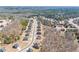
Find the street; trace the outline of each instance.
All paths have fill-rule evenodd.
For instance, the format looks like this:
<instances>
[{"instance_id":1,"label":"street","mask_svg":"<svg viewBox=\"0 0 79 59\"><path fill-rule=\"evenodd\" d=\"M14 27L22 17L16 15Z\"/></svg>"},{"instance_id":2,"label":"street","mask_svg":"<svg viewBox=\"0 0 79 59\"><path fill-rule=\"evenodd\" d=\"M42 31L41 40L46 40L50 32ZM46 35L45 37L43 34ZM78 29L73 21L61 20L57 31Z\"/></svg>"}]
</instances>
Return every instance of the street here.
<instances>
[{"instance_id":1,"label":"street","mask_svg":"<svg viewBox=\"0 0 79 59\"><path fill-rule=\"evenodd\" d=\"M27 45L26 46L25 48L20 51L21 52L25 52L30 48L31 48L34 42L35 42L36 36L37 24L37 23L36 19L32 19L34 22L32 26L32 27L29 39L32 41Z\"/></svg>"}]
</instances>

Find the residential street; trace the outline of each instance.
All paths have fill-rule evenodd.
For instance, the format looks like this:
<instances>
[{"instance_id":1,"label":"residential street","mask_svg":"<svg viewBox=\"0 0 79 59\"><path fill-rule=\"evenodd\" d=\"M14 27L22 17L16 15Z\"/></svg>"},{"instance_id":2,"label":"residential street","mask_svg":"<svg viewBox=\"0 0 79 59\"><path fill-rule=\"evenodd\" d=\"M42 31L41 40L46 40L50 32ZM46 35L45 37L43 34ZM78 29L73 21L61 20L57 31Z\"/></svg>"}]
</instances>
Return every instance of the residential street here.
<instances>
[{"instance_id":1,"label":"residential street","mask_svg":"<svg viewBox=\"0 0 79 59\"><path fill-rule=\"evenodd\" d=\"M37 23L36 19L33 19L34 23L33 22L32 28L29 39L30 41L28 45L26 45L26 47L19 52L25 52L30 48L31 48L34 42L35 42L36 36L37 24Z\"/></svg>"}]
</instances>

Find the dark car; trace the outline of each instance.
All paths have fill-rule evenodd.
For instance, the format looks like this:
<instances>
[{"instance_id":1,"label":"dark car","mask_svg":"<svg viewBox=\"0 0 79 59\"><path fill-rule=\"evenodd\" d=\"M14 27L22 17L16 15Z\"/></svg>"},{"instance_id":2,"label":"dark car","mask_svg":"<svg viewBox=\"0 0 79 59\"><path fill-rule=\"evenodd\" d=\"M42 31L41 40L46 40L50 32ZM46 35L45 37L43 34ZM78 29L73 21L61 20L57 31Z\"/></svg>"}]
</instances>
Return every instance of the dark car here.
<instances>
[{"instance_id":1,"label":"dark car","mask_svg":"<svg viewBox=\"0 0 79 59\"><path fill-rule=\"evenodd\" d=\"M41 38L41 36L37 36L37 38L35 39L40 40Z\"/></svg>"},{"instance_id":2,"label":"dark car","mask_svg":"<svg viewBox=\"0 0 79 59\"><path fill-rule=\"evenodd\" d=\"M79 36L77 36L78 41L79 40Z\"/></svg>"},{"instance_id":3,"label":"dark car","mask_svg":"<svg viewBox=\"0 0 79 59\"><path fill-rule=\"evenodd\" d=\"M19 44L17 43L13 45L12 48L16 48L15 49L19 47Z\"/></svg>"},{"instance_id":4,"label":"dark car","mask_svg":"<svg viewBox=\"0 0 79 59\"><path fill-rule=\"evenodd\" d=\"M38 49L39 49L39 47L37 43L34 43L33 48Z\"/></svg>"},{"instance_id":5,"label":"dark car","mask_svg":"<svg viewBox=\"0 0 79 59\"><path fill-rule=\"evenodd\" d=\"M27 41L28 40L28 36L25 36L23 40L23 41Z\"/></svg>"},{"instance_id":6,"label":"dark car","mask_svg":"<svg viewBox=\"0 0 79 59\"><path fill-rule=\"evenodd\" d=\"M25 33L25 36L29 36L28 32L26 35Z\"/></svg>"},{"instance_id":7,"label":"dark car","mask_svg":"<svg viewBox=\"0 0 79 59\"><path fill-rule=\"evenodd\" d=\"M41 32L38 32L35 34L40 35L41 35Z\"/></svg>"},{"instance_id":8,"label":"dark car","mask_svg":"<svg viewBox=\"0 0 79 59\"><path fill-rule=\"evenodd\" d=\"M79 44L79 41L78 42Z\"/></svg>"},{"instance_id":9,"label":"dark car","mask_svg":"<svg viewBox=\"0 0 79 59\"><path fill-rule=\"evenodd\" d=\"M0 27L4 27L4 25L1 25Z\"/></svg>"}]
</instances>

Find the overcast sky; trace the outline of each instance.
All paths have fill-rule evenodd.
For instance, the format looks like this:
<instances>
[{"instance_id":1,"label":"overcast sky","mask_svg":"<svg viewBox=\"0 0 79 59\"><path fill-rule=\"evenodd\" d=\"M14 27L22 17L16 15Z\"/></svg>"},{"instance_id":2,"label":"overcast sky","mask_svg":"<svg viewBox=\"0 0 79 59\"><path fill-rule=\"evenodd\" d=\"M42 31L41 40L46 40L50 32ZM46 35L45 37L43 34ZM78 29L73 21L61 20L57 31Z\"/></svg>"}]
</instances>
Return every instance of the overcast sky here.
<instances>
[{"instance_id":1,"label":"overcast sky","mask_svg":"<svg viewBox=\"0 0 79 59\"><path fill-rule=\"evenodd\" d=\"M79 6L79 0L0 0L0 6Z\"/></svg>"}]
</instances>

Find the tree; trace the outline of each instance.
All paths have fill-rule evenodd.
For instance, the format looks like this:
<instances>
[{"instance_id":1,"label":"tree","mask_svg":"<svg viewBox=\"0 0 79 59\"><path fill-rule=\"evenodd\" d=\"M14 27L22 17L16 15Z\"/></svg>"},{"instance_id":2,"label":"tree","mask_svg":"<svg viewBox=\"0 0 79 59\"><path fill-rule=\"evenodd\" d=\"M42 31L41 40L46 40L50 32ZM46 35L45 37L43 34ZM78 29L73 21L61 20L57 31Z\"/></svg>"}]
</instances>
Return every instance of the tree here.
<instances>
[{"instance_id":1,"label":"tree","mask_svg":"<svg viewBox=\"0 0 79 59\"><path fill-rule=\"evenodd\" d=\"M17 36L15 37L16 41L20 39L20 38L21 37Z\"/></svg>"},{"instance_id":2,"label":"tree","mask_svg":"<svg viewBox=\"0 0 79 59\"><path fill-rule=\"evenodd\" d=\"M10 37L6 37L4 40L4 44L8 44L12 43L12 39Z\"/></svg>"},{"instance_id":3,"label":"tree","mask_svg":"<svg viewBox=\"0 0 79 59\"><path fill-rule=\"evenodd\" d=\"M20 21L20 25L21 24L23 31L25 29L28 23L28 21L23 19Z\"/></svg>"}]
</instances>

